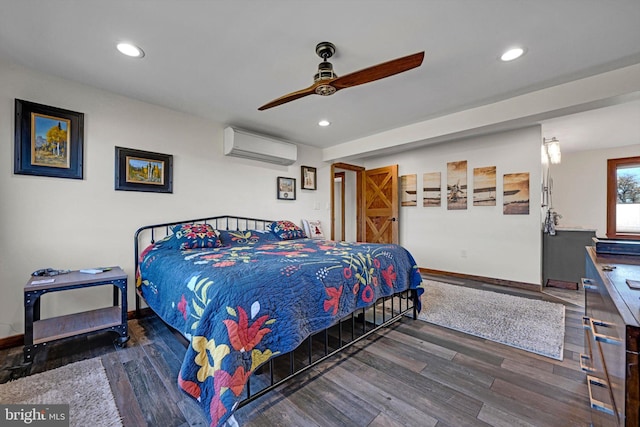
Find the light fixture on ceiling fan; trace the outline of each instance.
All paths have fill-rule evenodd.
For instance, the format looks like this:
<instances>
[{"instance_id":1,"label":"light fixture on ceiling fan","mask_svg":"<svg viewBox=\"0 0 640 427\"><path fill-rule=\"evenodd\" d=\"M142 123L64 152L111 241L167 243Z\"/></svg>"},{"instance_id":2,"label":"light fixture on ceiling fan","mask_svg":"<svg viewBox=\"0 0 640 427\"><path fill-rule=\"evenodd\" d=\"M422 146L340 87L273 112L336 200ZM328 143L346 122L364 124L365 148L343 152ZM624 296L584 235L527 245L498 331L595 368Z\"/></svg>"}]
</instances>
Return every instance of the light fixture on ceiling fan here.
<instances>
[{"instance_id":1,"label":"light fixture on ceiling fan","mask_svg":"<svg viewBox=\"0 0 640 427\"><path fill-rule=\"evenodd\" d=\"M304 89L290 93L274 100L258 108L262 111L313 94L325 96L331 95L339 90L379 80L418 67L422 64L425 52L420 52L376 65L339 77L334 73L332 64L327 60L335 54L336 46L329 42L321 42L316 47L316 53L322 60L314 77L314 84Z\"/></svg>"}]
</instances>

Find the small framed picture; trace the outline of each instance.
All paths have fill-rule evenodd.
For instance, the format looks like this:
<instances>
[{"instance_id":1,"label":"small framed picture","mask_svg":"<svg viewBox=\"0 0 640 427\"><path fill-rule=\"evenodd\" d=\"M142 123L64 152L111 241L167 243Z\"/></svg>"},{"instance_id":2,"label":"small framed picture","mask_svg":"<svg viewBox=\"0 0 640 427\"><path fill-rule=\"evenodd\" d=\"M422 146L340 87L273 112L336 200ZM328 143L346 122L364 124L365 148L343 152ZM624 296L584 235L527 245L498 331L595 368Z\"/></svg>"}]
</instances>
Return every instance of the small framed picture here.
<instances>
[{"instance_id":1,"label":"small framed picture","mask_svg":"<svg viewBox=\"0 0 640 427\"><path fill-rule=\"evenodd\" d=\"M172 193L172 168L173 156L171 155L119 147L115 147L115 190L134 191L168 193Z\"/></svg>"},{"instance_id":2,"label":"small framed picture","mask_svg":"<svg viewBox=\"0 0 640 427\"><path fill-rule=\"evenodd\" d=\"M277 177L277 198L283 200L296 200L296 179L292 178L282 177Z\"/></svg>"},{"instance_id":3,"label":"small framed picture","mask_svg":"<svg viewBox=\"0 0 640 427\"><path fill-rule=\"evenodd\" d=\"M84 114L22 100L15 98L15 132L14 173L19 174L78 179L83 179L83 126Z\"/></svg>"},{"instance_id":4,"label":"small framed picture","mask_svg":"<svg viewBox=\"0 0 640 427\"><path fill-rule=\"evenodd\" d=\"M308 190L316 190L317 188L316 168L307 166L301 166L301 179L302 183L301 188Z\"/></svg>"}]
</instances>

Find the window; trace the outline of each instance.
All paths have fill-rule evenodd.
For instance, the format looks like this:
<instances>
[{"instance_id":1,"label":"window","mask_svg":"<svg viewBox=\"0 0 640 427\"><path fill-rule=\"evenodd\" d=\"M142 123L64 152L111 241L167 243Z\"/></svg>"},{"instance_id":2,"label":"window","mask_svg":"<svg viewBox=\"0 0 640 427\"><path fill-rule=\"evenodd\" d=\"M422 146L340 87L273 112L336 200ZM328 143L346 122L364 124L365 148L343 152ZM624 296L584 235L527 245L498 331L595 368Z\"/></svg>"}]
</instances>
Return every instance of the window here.
<instances>
[{"instance_id":1,"label":"window","mask_svg":"<svg viewBox=\"0 0 640 427\"><path fill-rule=\"evenodd\" d=\"M607 169L607 238L616 238L640 239L640 157L628 157L630 158L609 159Z\"/></svg>"}]
</instances>

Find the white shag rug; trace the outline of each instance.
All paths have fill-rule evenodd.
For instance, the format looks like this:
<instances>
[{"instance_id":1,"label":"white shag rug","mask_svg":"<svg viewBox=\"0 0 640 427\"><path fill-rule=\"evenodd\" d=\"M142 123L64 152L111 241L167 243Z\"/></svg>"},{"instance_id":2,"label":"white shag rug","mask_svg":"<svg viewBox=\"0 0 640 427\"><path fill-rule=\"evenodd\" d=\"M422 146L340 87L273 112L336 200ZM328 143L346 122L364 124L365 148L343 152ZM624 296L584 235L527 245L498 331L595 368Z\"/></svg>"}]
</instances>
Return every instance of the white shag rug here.
<instances>
[{"instance_id":1,"label":"white shag rug","mask_svg":"<svg viewBox=\"0 0 640 427\"><path fill-rule=\"evenodd\" d=\"M500 343L559 360L563 360L565 321L565 307L561 304L531 299L461 286L452 285L430 280L423 280L425 291L421 298L422 302L422 310L417 317L421 320Z\"/></svg>"},{"instance_id":2,"label":"white shag rug","mask_svg":"<svg viewBox=\"0 0 640 427\"><path fill-rule=\"evenodd\" d=\"M113 396L105 370L99 357L63 366L55 369L17 379L0 385L0 403L5 404L69 404L69 417L71 426L86 427L119 427L123 425Z\"/></svg>"}]
</instances>

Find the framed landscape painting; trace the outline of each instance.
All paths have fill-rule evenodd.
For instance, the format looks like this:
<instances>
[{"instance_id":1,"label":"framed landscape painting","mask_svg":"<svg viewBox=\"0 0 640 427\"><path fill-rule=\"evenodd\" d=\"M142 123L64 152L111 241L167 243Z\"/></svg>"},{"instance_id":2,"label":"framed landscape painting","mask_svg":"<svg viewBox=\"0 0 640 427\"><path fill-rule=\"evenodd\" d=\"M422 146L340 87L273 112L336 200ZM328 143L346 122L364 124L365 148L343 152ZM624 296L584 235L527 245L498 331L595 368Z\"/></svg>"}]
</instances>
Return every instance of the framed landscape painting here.
<instances>
[{"instance_id":1,"label":"framed landscape painting","mask_svg":"<svg viewBox=\"0 0 640 427\"><path fill-rule=\"evenodd\" d=\"M115 190L151 192L172 193L172 167L173 156L171 155L119 147L115 147Z\"/></svg>"},{"instance_id":2,"label":"framed landscape painting","mask_svg":"<svg viewBox=\"0 0 640 427\"><path fill-rule=\"evenodd\" d=\"M17 99L15 99L15 130L14 173L18 174L44 176L77 179L83 179L83 128L84 114L77 112Z\"/></svg>"}]
</instances>

